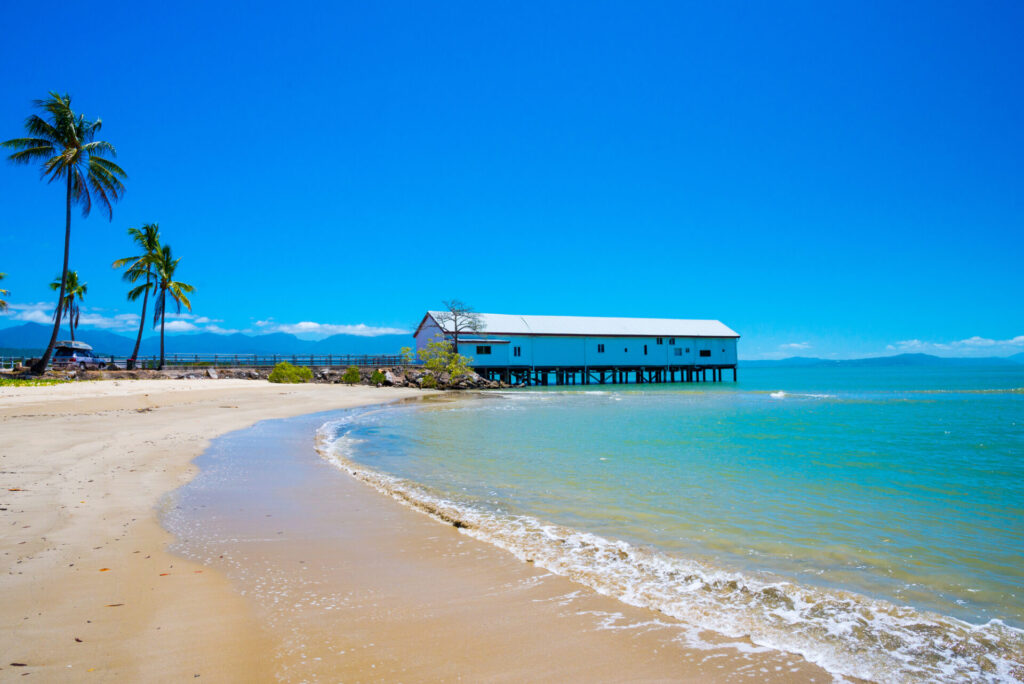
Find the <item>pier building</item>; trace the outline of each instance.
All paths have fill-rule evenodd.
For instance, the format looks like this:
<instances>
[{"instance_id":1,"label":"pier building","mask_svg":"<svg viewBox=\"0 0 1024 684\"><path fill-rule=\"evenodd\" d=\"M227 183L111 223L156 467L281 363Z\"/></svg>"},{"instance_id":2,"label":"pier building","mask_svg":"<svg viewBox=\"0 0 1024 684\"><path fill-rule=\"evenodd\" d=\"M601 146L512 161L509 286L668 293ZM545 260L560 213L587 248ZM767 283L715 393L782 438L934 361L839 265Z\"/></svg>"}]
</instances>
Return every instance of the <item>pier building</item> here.
<instances>
[{"instance_id":1,"label":"pier building","mask_svg":"<svg viewBox=\"0 0 1024 684\"><path fill-rule=\"evenodd\" d=\"M515 384L540 385L604 384L722 381L725 371L730 371L734 382L737 377L737 333L717 320L518 315L508 314L476 314L480 323L472 330L458 332L458 352L473 359L471 366L483 377ZM427 311L414 334L418 351L435 339L453 341L456 336L443 312Z\"/></svg>"}]
</instances>

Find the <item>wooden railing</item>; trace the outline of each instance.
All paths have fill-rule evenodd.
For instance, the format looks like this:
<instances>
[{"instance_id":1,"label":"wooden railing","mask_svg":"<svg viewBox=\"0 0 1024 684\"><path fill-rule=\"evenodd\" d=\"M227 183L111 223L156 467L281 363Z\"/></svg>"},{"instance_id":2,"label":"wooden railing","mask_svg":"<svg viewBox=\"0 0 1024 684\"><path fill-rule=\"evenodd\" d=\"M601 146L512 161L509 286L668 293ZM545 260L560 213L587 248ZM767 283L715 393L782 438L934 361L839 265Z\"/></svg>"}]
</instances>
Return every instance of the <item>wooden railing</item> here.
<instances>
[{"instance_id":1,"label":"wooden railing","mask_svg":"<svg viewBox=\"0 0 1024 684\"><path fill-rule=\"evenodd\" d=\"M400 355L304 354L239 354L199 353L189 354L175 353L165 355L165 368L210 368L227 367L260 369L271 368L279 362L285 361L294 365L315 368L328 368L353 366L364 367L388 367L406 365L412 365ZM160 360L158 355L137 356L135 367L139 369L158 368ZM128 357L113 355L96 355L95 360L114 364L121 368L127 367ZM0 368L10 368L17 363L28 364L30 357L0 357Z\"/></svg>"}]
</instances>

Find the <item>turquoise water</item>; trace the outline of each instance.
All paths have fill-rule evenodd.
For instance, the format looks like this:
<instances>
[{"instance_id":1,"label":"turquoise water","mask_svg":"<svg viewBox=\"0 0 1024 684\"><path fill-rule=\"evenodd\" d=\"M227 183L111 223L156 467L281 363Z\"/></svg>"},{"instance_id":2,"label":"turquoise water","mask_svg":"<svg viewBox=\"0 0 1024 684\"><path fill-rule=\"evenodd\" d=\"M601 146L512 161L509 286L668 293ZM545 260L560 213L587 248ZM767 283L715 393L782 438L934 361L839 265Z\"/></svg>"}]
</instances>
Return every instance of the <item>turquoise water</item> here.
<instances>
[{"instance_id":1,"label":"turquoise water","mask_svg":"<svg viewBox=\"0 0 1024 684\"><path fill-rule=\"evenodd\" d=\"M352 414L325 428L338 458L378 478L376 484L494 543L599 590L713 630L804 655L835 672L878 680L1008 680L1022 676L1024 597L1024 369L747 369L738 383L526 390Z\"/></svg>"}]
</instances>

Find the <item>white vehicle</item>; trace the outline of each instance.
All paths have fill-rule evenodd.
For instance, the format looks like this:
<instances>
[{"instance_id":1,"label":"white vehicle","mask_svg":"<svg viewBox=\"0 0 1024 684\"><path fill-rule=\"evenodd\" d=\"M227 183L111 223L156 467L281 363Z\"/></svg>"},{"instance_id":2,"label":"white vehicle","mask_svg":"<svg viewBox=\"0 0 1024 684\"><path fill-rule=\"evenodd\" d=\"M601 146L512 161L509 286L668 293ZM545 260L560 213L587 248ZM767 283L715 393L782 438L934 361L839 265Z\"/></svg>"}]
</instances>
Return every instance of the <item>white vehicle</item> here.
<instances>
[{"instance_id":1,"label":"white vehicle","mask_svg":"<svg viewBox=\"0 0 1024 684\"><path fill-rule=\"evenodd\" d=\"M55 346L52 362L53 369L99 369L104 366L105 362L93 356L92 347L84 342L76 341L58 341Z\"/></svg>"}]
</instances>

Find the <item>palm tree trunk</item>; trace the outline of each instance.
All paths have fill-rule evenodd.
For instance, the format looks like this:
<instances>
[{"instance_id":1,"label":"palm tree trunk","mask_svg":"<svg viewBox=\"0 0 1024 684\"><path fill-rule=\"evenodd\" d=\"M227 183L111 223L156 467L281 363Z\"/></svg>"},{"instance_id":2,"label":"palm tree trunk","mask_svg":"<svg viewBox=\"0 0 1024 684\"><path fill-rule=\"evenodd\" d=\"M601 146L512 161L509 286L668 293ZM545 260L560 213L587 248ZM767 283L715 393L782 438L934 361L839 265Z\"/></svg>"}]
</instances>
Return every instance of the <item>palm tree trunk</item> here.
<instances>
[{"instance_id":1,"label":"palm tree trunk","mask_svg":"<svg viewBox=\"0 0 1024 684\"><path fill-rule=\"evenodd\" d=\"M139 331L137 337L131 357L127 364L129 370L134 369L139 351L144 330L150 281L150 276L147 268L146 292L145 292Z\"/></svg>"},{"instance_id":2,"label":"palm tree trunk","mask_svg":"<svg viewBox=\"0 0 1024 684\"><path fill-rule=\"evenodd\" d=\"M68 272L71 223L72 177L69 169L66 188L66 224L63 263L61 285L58 301L58 315L55 321L49 342L44 354L31 369L34 374L41 374L45 372L49 363L59 332L61 317L62 307L66 290Z\"/></svg>"},{"instance_id":3,"label":"palm tree trunk","mask_svg":"<svg viewBox=\"0 0 1024 684\"><path fill-rule=\"evenodd\" d=\"M163 302L163 306L161 310L161 320L160 343L160 370L164 370L165 360L164 331L165 327L165 313L166 289L161 295Z\"/></svg>"},{"instance_id":4,"label":"palm tree trunk","mask_svg":"<svg viewBox=\"0 0 1024 684\"><path fill-rule=\"evenodd\" d=\"M74 327L73 311L69 307L69 324L70 338L73 343L75 339L74 334Z\"/></svg>"}]
</instances>

